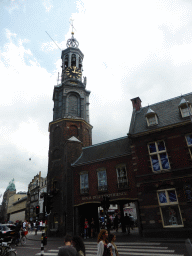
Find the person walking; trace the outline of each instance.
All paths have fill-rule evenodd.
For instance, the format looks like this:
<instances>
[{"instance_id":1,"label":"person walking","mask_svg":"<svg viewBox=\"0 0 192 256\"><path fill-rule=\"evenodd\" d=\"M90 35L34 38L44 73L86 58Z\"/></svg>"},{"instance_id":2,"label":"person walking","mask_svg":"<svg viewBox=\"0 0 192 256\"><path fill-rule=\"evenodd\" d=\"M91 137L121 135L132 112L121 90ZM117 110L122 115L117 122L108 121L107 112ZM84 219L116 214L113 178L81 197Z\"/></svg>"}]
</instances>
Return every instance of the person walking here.
<instances>
[{"instance_id":1,"label":"person walking","mask_svg":"<svg viewBox=\"0 0 192 256\"><path fill-rule=\"evenodd\" d=\"M91 237L92 239L94 235L95 237L95 223L93 218L92 217L91 226Z\"/></svg>"},{"instance_id":2,"label":"person walking","mask_svg":"<svg viewBox=\"0 0 192 256\"><path fill-rule=\"evenodd\" d=\"M88 221L85 217L84 228L84 239L89 238L88 230L89 226Z\"/></svg>"},{"instance_id":3,"label":"person walking","mask_svg":"<svg viewBox=\"0 0 192 256\"><path fill-rule=\"evenodd\" d=\"M110 248L111 246L112 254L114 256L119 256L119 254L117 248L117 247L114 242L116 241L116 236L114 234L110 234L109 237L109 242L108 247Z\"/></svg>"},{"instance_id":4,"label":"person walking","mask_svg":"<svg viewBox=\"0 0 192 256\"><path fill-rule=\"evenodd\" d=\"M107 214L107 222L106 226L107 226L108 235L110 235L111 225L111 220Z\"/></svg>"},{"instance_id":5,"label":"person walking","mask_svg":"<svg viewBox=\"0 0 192 256\"><path fill-rule=\"evenodd\" d=\"M83 240L80 236L74 236L72 239L72 243L75 248L77 251L79 255L80 256L85 256L85 246Z\"/></svg>"},{"instance_id":6,"label":"person walking","mask_svg":"<svg viewBox=\"0 0 192 256\"><path fill-rule=\"evenodd\" d=\"M98 236L97 243L98 241L97 250L97 256L112 256L112 252L110 248L107 247L108 241L108 231L104 229L101 229L99 234Z\"/></svg>"},{"instance_id":7,"label":"person walking","mask_svg":"<svg viewBox=\"0 0 192 256\"><path fill-rule=\"evenodd\" d=\"M65 246L60 248L58 254L58 256L79 256L79 255L76 249L73 247L72 243L72 239L73 239L71 235L66 235L64 239Z\"/></svg>"},{"instance_id":8,"label":"person walking","mask_svg":"<svg viewBox=\"0 0 192 256\"><path fill-rule=\"evenodd\" d=\"M125 223L128 235L129 233L130 235L130 230L131 222L130 218L127 214L126 212L125 217Z\"/></svg>"},{"instance_id":9,"label":"person walking","mask_svg":"<svg viewBox=\"0 0 192 256\"><path fill-rule=\"evenodd\" d=\"M114 227L116 231L117 233L118 231L118 217L116 213L114 220Z\"/></svg>"}]
</instances>

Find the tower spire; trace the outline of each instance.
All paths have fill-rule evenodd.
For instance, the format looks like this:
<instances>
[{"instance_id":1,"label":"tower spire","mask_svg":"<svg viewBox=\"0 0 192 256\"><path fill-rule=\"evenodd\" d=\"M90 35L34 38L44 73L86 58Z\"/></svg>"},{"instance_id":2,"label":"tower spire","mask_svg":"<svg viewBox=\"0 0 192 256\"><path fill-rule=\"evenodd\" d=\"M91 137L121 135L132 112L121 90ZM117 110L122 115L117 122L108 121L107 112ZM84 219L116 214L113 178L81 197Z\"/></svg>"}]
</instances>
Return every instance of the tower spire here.
<instances>
[{"instance_id":1,"label":"tower spire","mask_svg":"<svg viewBox=\"0 0 192 256\"><path fill-rule=\"evenodd\" d=\"M74 20L72 19L70 19L70 24L72 28L71 37L71 38L67 40L67 42L66 46L69 47L78 48L79 44L79 43L74 37L74 31L73 30L75 29L73 23Z\"/></svg>"}]
</instances>

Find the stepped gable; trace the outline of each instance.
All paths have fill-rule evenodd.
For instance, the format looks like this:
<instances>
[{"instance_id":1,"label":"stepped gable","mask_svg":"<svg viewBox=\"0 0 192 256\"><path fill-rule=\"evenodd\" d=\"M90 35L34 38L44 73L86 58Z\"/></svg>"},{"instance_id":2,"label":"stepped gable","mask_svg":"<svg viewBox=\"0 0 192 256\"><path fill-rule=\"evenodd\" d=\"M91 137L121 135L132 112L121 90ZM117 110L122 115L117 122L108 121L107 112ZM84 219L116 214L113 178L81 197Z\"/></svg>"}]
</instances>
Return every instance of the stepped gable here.
<instances>
[{"instance_id":1,"label":"stepped gable","mask_svg":"<svg viewBox=\"0 0 192 256\"><path fill-rule=\"evenodd\" d=\"M147 112L149 107L148 106L144 107L141 107L139 111L137 111L133 110L132 118L130 126L129 134L133 134L131 135L137 134L142 132L146 132L160 128L161 128L191 120L189 116L184 118L182 118L179 107L182 98L183 98L189 102L192 103L192 93L190 93L164 101L154 104L150 105L150 107L157 115L158 120L158 124L153 126L148 126L147 123L146 118L145 116Z\"/></svg>"},{"instance_id":2,"label":"stepped gable","mask_svg":"<svg viewBox=\"0 0 192 256\"><path fill-rule=\"evenodd\" d=\"M85 147L82 149L82 153L78 160L72 164L72 166L76 166L81 165L92 163L100 161L107 159L114 158L130 154L130 141L127 136L121 138L105 142L87 147Z\"/></svg>"}]
</instances>

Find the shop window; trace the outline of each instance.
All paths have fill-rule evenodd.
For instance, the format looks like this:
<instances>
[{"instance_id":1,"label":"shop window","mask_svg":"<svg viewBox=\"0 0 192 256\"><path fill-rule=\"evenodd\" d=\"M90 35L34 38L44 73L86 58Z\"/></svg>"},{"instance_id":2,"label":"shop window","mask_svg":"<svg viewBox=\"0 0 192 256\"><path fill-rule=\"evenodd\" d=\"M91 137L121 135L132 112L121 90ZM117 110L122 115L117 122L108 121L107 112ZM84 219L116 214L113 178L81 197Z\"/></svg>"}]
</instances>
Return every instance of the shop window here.
<instances>
[{"instance_id":1,"label":"shop window","mask_svg":"<svg viewBox=\"0 0 192 256\"><path fill-rule=\"evenodd\" d=\"M192 158L192 134L190 134L186 136L186 139L189 150L191 158Z\"/></svg>"},{"instance_id":2,"label":"shop window","mask_svg":"<svg viewBox=\"0 0 192 256\"><path fill-rule=\"evenodd\" d=\"M88 177L88 173L81 173L80 176L80 193L82 194L89 193L89 186Z\"/></svg>"},{"instance_id":3,"label":"shop window","mask_svg":"<svg viewBox=\"0 0 192 256\"><path fill-rule=\"evenodd\" d=\"M165 228L172 227L176 227L180 226L181 227L183 226L182 217L180 212L180 208L178 202L176 191L175 189L164 189L166 190L161 190L157 191L159 206L160 206L161 216L164 229Z\"/></svg>"},{"instance_id":4,"label":"shop window","mask_svg":"<svg viewBox=\"0 0 192 256\"><path fill-rule=\"evenodd\" d=\"M148 144L148 148L151 162L153 172L161 171L162 170L166 170L170 169L170 166L168 156L166 150L165 144L164 141L158 141L156 142L155 142Z\"/></svg>"},{"instance_id":5,"label":"shop window","mask_svg":"<svg viewBox=\"0 0 192 256\"><path fill-rule=\"evenodd\" d=\"M98 191L107 191L107 176L106 171L105 169L101 169L97 171L98 181Z\"/></svg>"},{"instance_id":6,"label":"shop window","mask_svg":"<svg viewBox=\"0 0 192 256\"><path fill-rule=\"evenodd\" d=\"M125 165L118 165L116 168L117 176L118 188L127 188L128 186L127 172L126 167Z\"/></svg>"}]
</instances>

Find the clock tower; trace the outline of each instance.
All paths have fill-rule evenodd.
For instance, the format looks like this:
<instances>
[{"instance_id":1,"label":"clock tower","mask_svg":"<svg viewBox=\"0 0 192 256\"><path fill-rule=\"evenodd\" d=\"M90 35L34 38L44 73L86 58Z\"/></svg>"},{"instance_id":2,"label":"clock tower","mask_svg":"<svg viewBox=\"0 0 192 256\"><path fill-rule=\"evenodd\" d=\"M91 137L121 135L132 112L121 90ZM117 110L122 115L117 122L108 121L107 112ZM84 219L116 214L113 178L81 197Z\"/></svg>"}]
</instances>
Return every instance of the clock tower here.
<instances>
[{"instance_id":1,"label":"clock tower","mask_svg":"<svg viewBox=\"0 0 192 256\"><path fill-rule=\"evenodd\" d=\"M58 85L54 86L53 99L54 103L53 114L53 120L49 124L50 139L49 142L49 155L48 172L47 181L48 179L47 190L48 194L51 198L48 202L52 201L51 205L52 209L50 214L48 217L48 230L50 236L53 231L63 235L67 233L73 233L74 214L73 213L74 208L73 205L73 173L71 165L73 163L78 159L82 152L82 147L86 147L92 145L92 127L89 122L89 99L90 91L86 90L86 77L82 77L83 67L83 60L84 56L79 48L79 43L74 37L74 32L72 31L71 37L67 42L67 48L61 52L62 66L62 70L61 81Z\"/></svg>"}]
</instances>

